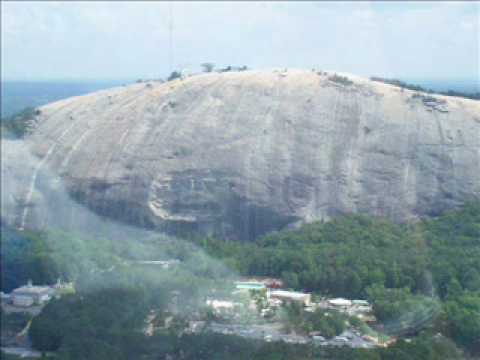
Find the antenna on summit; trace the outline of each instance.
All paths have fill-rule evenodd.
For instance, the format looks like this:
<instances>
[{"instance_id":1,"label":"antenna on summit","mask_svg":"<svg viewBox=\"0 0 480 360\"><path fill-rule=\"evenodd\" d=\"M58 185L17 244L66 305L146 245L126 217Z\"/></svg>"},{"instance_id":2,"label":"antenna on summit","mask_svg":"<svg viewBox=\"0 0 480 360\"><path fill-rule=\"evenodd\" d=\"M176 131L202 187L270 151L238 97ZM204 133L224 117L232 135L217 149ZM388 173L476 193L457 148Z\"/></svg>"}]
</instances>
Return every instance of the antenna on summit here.
<instances>
[{"instance_id":1,"label":"antenna on summit","mask_svg":"<svg viewBox=\"0 0 480 360\"><path fill-rule=\"evenodd\" d=\"M169 70L171 74L173 71L173 1L169 1Z\"/></svg>"}]
</instances>

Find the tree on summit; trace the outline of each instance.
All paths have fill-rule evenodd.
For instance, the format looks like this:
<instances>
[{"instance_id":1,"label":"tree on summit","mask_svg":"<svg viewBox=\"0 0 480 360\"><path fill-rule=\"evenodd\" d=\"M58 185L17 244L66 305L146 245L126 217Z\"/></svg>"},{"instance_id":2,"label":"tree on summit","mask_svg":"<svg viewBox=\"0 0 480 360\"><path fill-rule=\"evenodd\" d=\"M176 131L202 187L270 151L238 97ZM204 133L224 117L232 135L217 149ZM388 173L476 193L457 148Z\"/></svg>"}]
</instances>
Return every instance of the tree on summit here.
<instances>
[{"instance_id":1,"label":"tree on summit","mask_svg":"<svg viewBox=\"0 0 480 360\"><path fill-rule=\"evenodd\" d=\"M212 72L215 66L215 64L210 62L205 62L207 63L202 63L201 65L203 69L203 72L210 73L208 72Z\"/></svg>"}]
</instances>

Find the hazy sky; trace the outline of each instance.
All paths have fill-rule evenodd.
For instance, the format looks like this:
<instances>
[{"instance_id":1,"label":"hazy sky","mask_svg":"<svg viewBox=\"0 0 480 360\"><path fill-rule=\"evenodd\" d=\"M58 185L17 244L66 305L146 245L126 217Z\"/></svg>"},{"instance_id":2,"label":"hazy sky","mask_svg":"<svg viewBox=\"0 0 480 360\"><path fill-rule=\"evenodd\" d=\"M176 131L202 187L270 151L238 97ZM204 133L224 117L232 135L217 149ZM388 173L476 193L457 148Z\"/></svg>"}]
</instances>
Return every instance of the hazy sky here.
<instances>
[{"instance_id":1,"label":"hazy sky","mask_svg":"<svg viewBox=\"0 0 480 360\"><path fill-rule=\"evenodd\" d=\"M9 2L1 1L1 62L2 79L115 79L164 77L169 71L169 33L170 11L173 15L173 67L197 70L198 64L209 61L220 65L245 65L254 68L289 67L312 68L350 72L366 76L375 75L393 76L405 79L424 78L458 78L479 79L480 39L479 3L433 2L348 3L272 2L182 2Z\"/></svg>"}]
</instances>

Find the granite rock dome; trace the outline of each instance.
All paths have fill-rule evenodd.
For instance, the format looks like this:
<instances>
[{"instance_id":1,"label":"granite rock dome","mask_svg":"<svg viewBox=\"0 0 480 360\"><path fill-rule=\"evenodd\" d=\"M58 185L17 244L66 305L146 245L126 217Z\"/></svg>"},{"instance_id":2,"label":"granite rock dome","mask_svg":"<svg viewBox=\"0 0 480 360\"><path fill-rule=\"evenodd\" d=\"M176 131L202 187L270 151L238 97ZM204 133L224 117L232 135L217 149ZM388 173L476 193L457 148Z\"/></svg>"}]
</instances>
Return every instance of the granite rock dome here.
<instances>
[{"instance_id":1,"label":"granite rock dome","mask_svg":"<svg viewBox=\"0 0 480 360\"><path fill-rule=\"evenodd\" d=\"M433 95L407 90L350 75L346 78L331 73L296 70L207 73L165 83L153 82L134 84L67 99L40 107L32 124L33 130L26 140L36 156L64 179L69 192L80 202L98 213L136 225L178 233L186 231L235 239L253 239L266 232L305 222L329 218L348 213L367 213L402 221L433 215L480 196L480 102L461 98Z\"/></svg>"}]
</instances>

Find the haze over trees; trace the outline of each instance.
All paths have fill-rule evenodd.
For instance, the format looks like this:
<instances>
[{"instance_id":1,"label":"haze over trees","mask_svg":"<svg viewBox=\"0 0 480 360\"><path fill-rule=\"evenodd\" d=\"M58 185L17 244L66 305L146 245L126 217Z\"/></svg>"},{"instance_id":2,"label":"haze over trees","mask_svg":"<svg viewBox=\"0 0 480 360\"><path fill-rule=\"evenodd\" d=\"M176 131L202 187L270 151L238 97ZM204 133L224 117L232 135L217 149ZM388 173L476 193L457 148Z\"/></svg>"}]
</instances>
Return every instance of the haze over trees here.
<instances>
[{"instance_id":1,"label":"haze over trees","mask_svg":"<svg viewBox=\"0 0 480 360\"><path fill-rule=\"evenodd\" d=\"M297 230L266 235L254 243L225 242L209 238L197 242L213 256L220 258L243 274L281 277L289 287L325 295L352 298L368 298L373 304L375 314L380 321L385 323L385 331L395 334L417 333L423 328L435 328L471 350L477 349L479 345L480 324L478 308L480 301L480 206L478 202L465 205L461 210L449 212L435 219L423 221L417 224L395 224L383 219L376 219L360 215L350 216L325 223L306 224Z\"/></svg>"},{"instance_id":2,"label":"haze over trees","mask_svg":"<svg viewBox=\"0 0 480 360\"><path fill-rule=\"evenodd\" d=\"M455 348L447 338L454 340L457 345L474 354L479 351L480 315L480 283L478 273L480 266L480 203L470 203L459 210L446 213L440 217L415 224L397 225L386 220L359 216L351 216L327 222L305 225L297 230L264 236L256 243L226 242L209 238L193 240L210 254L246 275L280 276L291 288L312 291L317 295L342 296L353 298L368 298L373 304L375 314L384 327L385 332L401 336L416 335L415 340L408 344L402 341L389 349L364 352L360 350L330 350L337 355L348 354L351 359L391 359L407 349L410 359L442 359L440 352L456 353ZM77 354L82 347L94 345L110 356L137 351L146 355L153 349L170 353L181 350L187 341L192 347L190 353L193 359L206 343L221 354L234 344L242 344L240 353L247 351L256 360L270 344L258 345L252 350L250 341L207 334L197 337L189 336L157 335L150 340L141 338L136 329L141 325L133 314L143 314L150 308L163 309L168 291L181 283L185 291L195 294L200 283L196 280L186 278L166 288L158 286L129 269L100 274L89 280L83 277L79 278L77 293L50 303L32 325L31 335L35 345L42 350L60 349L62 353ZM86 241L68 233L58 233L58 240L65 244L64 250L51 252L42 234L16 232L12 230L2 235L2 290L6 291L24 283L25 279L34 278L37 283L48 283L65 273L63 269L76 260L68 256L69 244ZM335 323L336 316L326 322L320 312L303 319L293 307L289 312L292 326L304 331L321 329L324 333L333 336L342 330L342 321ZM101 255L112 245L99 241L94 254L90 254L106 269L115 260ZM311 354L311 350L300 346L289 348L286 353L297 349L300 353ZM91 281L98 284L99 278L102 285L92 292ZM435 337L440 331L444 339L438 342ZM78 269L77 274L88 273L88 269ZM281 345L272 352L279 355ZM422 348L430 351L428 356ZM300 356L291 359L309 358Z\"/></svg>"}]
</instances>

